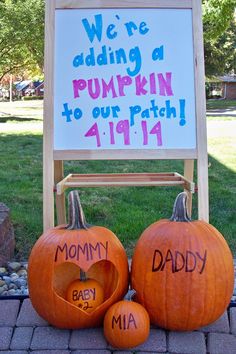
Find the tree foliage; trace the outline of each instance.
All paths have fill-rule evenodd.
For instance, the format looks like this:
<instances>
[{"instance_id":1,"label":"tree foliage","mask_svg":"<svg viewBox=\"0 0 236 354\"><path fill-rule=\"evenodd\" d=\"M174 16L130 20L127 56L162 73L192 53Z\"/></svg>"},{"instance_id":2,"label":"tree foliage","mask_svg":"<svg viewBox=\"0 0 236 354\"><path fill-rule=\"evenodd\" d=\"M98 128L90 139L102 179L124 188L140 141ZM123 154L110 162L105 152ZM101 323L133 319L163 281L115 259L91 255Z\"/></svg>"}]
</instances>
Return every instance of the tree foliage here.
<instances>
[{"instance_id":1,"label":"tree foliage","mask_svg":"<svg viewBox=\"0 0 236 354\"><path fill-rule=\"evenodd\" d=\"M236 21L233 19L230 24L229 28L225 31L214 41L207 38L205 38L205 58L206 76L211 77L217 75L222 75L232 73L236 74Z\"/></svg>"},{"instance_id":2,"label":"tree foliage","mask_svg":"<svg viewBox=\"0 0 236 354\"><path fill-rule=\"evenodd\" d=\"M15 73L22 69L28 70L43 69L43 53L44 11L44 2L41 0L1 0L0 3L0 81L7 72Z\"/></svg>"},{"instance_id":3,"label":"tree foliage","mask_svg":"<svg viewBox=\"0 0 236 354\"><path fill-rule=\"evenodd\" d=\"M205 0L203 3L203 13L204 35L205 66L207 76L221 75L236 71L235 70L236 46L236 27L235 18L236 0Z\"/></svg>"},{"instance_id":4,"label":"tree foliage","mask_svg":"<svg viewBox=\"0 0 236 354\"><path fill-rule=\"evenodd\" d=\"M234 16L236 5L236 0L203 0L203 15L204 31L204 35L205 39L213 41L220 37L226 29L227 30Z\"/></svg>"},{"instance_id":5,"label":"tree foliage","mask_svg":"<svg viewBox=\"0 0 236 354\"><path fill-rule=\"evenodd\" d=\"M0 0L0 80L7 73L17 73L21 70L31 72L37 70L43 71L44 22L44 0ZM234 66L235 48L235 43L236 27L233 21L234 12L236 7L236 0L203 0L203 12L204 34L206 73L208 75L221 74L231 70Z\"/></svg>"}]
</instances>

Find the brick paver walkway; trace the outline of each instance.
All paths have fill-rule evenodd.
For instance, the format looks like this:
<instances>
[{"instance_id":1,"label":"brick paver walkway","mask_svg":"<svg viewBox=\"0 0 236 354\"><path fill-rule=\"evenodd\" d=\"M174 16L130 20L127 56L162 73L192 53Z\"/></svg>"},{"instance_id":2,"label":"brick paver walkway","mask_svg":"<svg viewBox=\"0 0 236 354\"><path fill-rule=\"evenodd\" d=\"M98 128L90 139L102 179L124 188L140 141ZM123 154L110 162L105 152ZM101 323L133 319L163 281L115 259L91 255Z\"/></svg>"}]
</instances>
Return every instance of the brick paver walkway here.
<instances>
[{"instance_id":1,"label":"brick paver walkway","mask_svg":"<svg viewBox=\"0 0 236 354\"><path fill-rule=\"evenodd\" d=\"M121 351L111 347L106 341L104 337L102 328L77 330L62 330L49 326L47 322L38 316L31 304L30 299L26 299L22 302L15 300L4 300L0 301L0 354L25 354L29 353L40 354L100 354L113 353L117 354L126 353L158 353L181 354L236 354L236 307L231 307L218 321L211 325L192 332L174 332L156 328L151 328L149 339L142 345L131 350Z\"/></svg>"}]
</instances>

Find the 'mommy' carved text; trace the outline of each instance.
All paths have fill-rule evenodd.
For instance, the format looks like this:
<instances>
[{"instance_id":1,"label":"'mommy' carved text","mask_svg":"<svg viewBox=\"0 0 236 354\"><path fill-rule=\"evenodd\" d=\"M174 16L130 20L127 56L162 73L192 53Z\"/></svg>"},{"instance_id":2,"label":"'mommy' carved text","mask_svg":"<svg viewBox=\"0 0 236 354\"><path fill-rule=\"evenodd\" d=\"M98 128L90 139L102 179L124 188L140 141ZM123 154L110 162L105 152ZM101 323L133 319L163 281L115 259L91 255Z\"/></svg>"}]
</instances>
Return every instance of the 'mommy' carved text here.
<instances>
[{"instance_id":1,"label":"'mommy' carved text","mask_svg":"<svg viewBox=\"0 0 236 354\"><path fill-rule=\"evenodd\" d=\"M96 258L97 259L107 259L108 255L108 241L104 242L106 243L99 242L93 243L95 244L90 243L78 244L70 244L68 245L65 241L64 245L58 245L56 249L54 261L57 262L58 258L62 256L64 260L75 260L80 261L83 257L86 261L90 261Z\"/></svg>"}]
</instances>

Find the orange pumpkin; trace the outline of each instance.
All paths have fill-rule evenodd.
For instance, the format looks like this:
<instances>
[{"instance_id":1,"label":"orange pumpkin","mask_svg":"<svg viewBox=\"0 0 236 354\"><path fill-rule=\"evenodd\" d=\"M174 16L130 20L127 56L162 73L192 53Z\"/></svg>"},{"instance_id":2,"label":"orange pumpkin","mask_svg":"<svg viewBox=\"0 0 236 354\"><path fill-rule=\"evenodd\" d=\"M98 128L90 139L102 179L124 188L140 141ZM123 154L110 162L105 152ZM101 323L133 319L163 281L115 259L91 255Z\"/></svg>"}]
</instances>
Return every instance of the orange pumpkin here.
<instances>
[{"instance_id":1,"label":"orange pumpkin","mask_svg":"<svg viewBox=\"0 0 236 354\"><path fill-rule=\"evenodd\" d=\"M48 230L38 239L32 250L29 258L28 273L28 281L30 297L34 308L39 314L43 318L53 325L60 328L78 328L93 327L102 324L103 318L107 309L114 303L122 298L126 292L128 287L128 261L124 248L114 233L104 227L87 225L85 219L77 190L69 193L69 225L62 225ZM86 272L88 278L94 279L100 283L104 292L104 301L90 313L87 312L75 306L66 300L66 294L69 284L80 277L80 270Z\"/></svg>"},{"instance_id":2,"label":"orange pumpkin","mask_svg":"<svg viewBox=\"0 0 236 354\"><path fill-rule=\"evenodd\" d=\"M118 302L112 305L108 310L104 318L104 335L107 340L113 347L121 349L126 349L138 346L139 345L146 341L149 335L150 327L150 321L149 316L145 308L136 302L130 301L132 297L133 292L131 296L127 301L126 299Z\"/></svg>"},{"instance_id":3,"label":"orange pumpkin","mask_svg":"<svg viewBox=\"0 0 236 354\"><path fill-rule=\"evenodd\" d=\"M102 304L104 297L104 292L102 286L96 280L92 279L87 279L85 272L81 271L80 274L80 278L72 282L68 287L66 293L66 300L83 310L89 313L94 311L95 308Z\"/></svg>"},{"instance_id":4,"label":"orange pumpkin","mask_svg":"<svg viewBox=\"0 0 236 354\"><path fill-rule=\"evenodd\" d=\"M234 283L234 271L232 254L225 240L218 230L210 224L200 220L192 221L188 218L186 207L186 193L182 193L177 197L174 207L172 218L168 220L161 220L149 226L142 234L136 245L132 261L131 276L132 286L137 292L137 299L148 311L152 323L171 330L192 330L209 324L217 320L227 308L232 295Z\"/></svg>"}]
</instances>

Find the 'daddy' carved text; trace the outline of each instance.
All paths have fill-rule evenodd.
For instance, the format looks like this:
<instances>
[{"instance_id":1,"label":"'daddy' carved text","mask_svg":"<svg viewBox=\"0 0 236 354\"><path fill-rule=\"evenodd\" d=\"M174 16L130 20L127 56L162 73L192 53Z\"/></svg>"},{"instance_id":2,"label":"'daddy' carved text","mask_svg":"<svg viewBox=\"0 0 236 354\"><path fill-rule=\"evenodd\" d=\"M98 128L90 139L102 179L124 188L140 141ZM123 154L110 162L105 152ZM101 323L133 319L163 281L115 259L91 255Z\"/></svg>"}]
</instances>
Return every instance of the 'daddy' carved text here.
<instances>
[{"instance_id":1,"label":"'daddy' carved text","mask_svg":"<svg viewBox=\"0 0 236 354\"><path fill-rule=\"evenodd\" d=\"M181 271L188 272L192 272L196 271L202 274L205 268L207 259L207 249L201 255L200 252L187 250L183 252L176 250L172 250L168 249L167 251L163 251L156 249L153 255L152 268L152 272L158 272L166 270L167 265L169 264L172 273L176 273Z\"/></svg>"}]
</instances>

